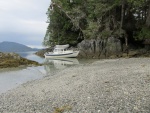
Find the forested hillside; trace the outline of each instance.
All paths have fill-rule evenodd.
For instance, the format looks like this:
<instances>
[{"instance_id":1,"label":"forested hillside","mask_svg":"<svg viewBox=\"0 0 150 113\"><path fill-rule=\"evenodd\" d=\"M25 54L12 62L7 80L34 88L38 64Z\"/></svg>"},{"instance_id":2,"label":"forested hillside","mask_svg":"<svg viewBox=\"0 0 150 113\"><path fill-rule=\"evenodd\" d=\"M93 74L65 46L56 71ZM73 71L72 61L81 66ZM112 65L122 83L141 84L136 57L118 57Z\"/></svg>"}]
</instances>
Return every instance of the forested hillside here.
<instances>
[{"instance_id":1,"label":"forested hillside","mask_svg":"<svg viewBox=\"0 0 150 113\"><path fill-rule=\"evenodd\" d=\"M118 39L128 47L128 44L131 43L136 44L137 41L141 41L141 43L146 39L150 38L150 0L51 0L51 3L49 7L47 12L48 18L47 22L49 23L43 43L45 45L51 46L57 44L64 44L68 43L71 45L76 45L83 40L100 39L106 39L110 37L114 37Z\"/></svg>"},{"instance_id":2,"label":"forested hillside","mask_svg":"<svg viewBox=\"0 0 150 113\"><path fill-rule=\"evenodd\" d=\"M0 42L0 52L24 52L33 51L37 51L40 49L32 48L31 48L25 45L13 42L9 42L5 41L6 42Z\"/></svg>"}]
</instances>

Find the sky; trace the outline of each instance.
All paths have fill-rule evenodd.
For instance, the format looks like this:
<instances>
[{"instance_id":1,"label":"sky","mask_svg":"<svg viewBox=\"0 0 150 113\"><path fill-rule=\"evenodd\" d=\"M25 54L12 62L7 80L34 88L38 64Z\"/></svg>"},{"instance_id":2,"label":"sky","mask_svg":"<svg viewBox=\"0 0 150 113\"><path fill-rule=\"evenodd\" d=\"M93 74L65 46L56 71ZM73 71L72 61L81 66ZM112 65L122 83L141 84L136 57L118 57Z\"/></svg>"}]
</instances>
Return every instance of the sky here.
<instances>
[{"instance_id":1,"label":"sky","mask_svg":"<svg viewBox=\"0 0 150 113\"><path fill-rule=\"evenodd\" d=\"M46 13L48 8L50 4L50 0L0 0L0 42L7 41L15 42L26 45L32 47L41 48L42 46L42 42L44 38L48 24L45 22L47 21L47 17Z\"/></svg>"}]
</instances>

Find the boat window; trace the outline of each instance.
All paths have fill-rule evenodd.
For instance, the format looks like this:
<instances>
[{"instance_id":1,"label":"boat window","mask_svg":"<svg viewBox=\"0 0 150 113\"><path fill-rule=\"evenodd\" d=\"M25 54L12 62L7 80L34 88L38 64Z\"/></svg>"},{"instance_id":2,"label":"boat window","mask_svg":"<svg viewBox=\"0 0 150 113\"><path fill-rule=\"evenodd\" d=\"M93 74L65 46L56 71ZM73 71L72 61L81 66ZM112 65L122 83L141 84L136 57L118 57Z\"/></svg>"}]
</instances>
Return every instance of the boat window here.
<instances>
[{"instance_id":1,"label":"boat window","mask_svg":"<svg viewBox=\"0 0 150 113\"><path fill-rule=\"evenodd\" d=\"M68 49L55 48L57 49L54 49L54 52L61 52L61 53L65 51L66 50Z\"/></svg>"}]
</instances>

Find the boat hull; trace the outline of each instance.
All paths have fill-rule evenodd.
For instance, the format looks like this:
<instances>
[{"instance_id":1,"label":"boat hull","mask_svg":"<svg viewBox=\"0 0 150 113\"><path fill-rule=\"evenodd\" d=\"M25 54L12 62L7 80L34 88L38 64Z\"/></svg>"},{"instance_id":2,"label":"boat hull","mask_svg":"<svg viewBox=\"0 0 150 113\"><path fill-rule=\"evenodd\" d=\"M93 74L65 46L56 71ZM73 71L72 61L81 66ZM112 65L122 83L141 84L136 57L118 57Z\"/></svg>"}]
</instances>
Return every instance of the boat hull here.
<instances>
[{"instance_id":1,"label":"boat hull","mask_svg":"<svg viewBox=\"0 0 150 113\"><path fill-rule=\"evenodd\" d=\"M79 52L80 51L75 51L71 53L57 54L52 54L46 53L44 54L45 58L74 58L78 56Z\"/></svg>"}]
</instances>

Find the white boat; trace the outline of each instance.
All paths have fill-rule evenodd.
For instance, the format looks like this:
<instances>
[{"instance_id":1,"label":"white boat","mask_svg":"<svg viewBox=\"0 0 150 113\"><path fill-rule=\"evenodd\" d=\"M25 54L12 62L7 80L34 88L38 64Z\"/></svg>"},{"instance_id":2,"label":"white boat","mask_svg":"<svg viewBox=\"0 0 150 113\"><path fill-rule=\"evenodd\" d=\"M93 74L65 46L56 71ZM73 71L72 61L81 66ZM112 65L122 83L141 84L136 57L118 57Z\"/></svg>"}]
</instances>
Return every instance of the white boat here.
<instances>
[{"instance_id":1,"label":"white boat","mask_svg":"<svg viewBox=\"0 0 150 113\"><path fill-rule=\"evenodd\" d=\"M72 58L77 57L77 56L79 53L79 51L68 50L69 44L65 44L67 45L56 45L53 51L54 52L48 52L44 54L45 58L62 58L60 57L67 58Z\"/></svg>"}]
</instances>

